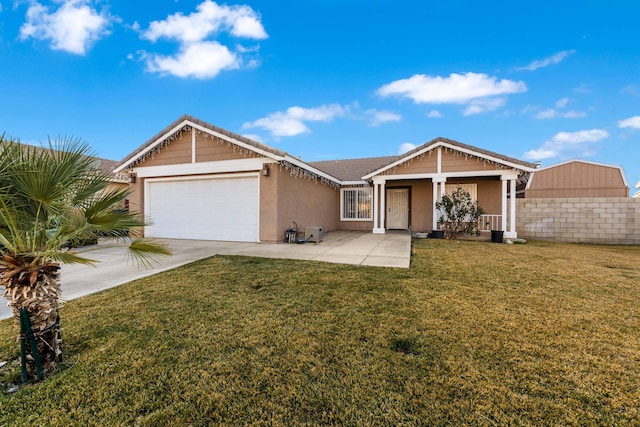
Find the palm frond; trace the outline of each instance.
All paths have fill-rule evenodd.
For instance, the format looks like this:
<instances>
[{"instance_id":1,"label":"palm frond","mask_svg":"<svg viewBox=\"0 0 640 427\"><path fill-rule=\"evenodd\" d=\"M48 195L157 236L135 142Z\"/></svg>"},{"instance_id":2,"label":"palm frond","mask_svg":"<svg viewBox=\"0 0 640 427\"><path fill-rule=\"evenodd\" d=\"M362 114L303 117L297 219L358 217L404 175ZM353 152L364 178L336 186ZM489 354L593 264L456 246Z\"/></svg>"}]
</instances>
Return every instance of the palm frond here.
<instances>
[{"instance_id":1,"label":"palm frond","mask_svg":"<svg viewBox=\"0 0 640 427\"><path fill-rule=\"evenodd\" d=\"M163 243L153 239L145 238L133 240L128 247L129 260L134 262L141 266L150 267L153 263L157 263L163 257L173 255L169 247Z\"/></svg>"},{"instance_id":2,"label":"palm frond","mask_svg":"<svg viewBox=\"0 0 640 427\"><path fill-rule=\"evenodd\" d=\"M46 258L62 264L80 264L91 265L96 263L99 261L80 256L78 253L70 252L59 251L48 254Z\"/></svg>"}]
</instances>

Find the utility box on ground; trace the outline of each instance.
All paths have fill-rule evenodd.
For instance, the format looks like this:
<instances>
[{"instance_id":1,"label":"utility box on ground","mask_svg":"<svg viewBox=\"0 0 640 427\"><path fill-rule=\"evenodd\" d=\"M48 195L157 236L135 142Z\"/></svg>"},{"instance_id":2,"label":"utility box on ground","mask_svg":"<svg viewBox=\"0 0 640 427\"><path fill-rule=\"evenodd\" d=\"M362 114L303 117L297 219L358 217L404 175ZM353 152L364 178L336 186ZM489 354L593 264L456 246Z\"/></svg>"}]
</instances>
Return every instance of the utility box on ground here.
<instances>
[{"instance_id":1,"label":"utility box on ground","mask_svg":"<svg viewBox=\"0 0 640 427\"><path fill-rule=\"evenodd\" d=\"M306 227L305 230L305 241L318 243L322 241L322 237L323 233L324 232L323 227L317 226L313 226L311 227Z\"/></svg>"}]
</instances>

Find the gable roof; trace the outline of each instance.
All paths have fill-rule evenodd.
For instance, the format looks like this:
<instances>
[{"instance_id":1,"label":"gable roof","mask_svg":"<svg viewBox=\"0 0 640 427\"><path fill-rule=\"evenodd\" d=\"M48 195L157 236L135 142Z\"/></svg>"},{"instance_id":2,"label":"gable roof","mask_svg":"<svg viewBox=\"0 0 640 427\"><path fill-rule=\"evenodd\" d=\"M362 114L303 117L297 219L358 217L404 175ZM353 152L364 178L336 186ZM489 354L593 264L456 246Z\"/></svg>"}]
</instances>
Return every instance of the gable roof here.
<instances>
[{"instance_id":1,"label":"gable roof","mask_svg":"<svg viewBox=\"0 0 640 427\"><path fill-rule=\"evenodd\" d=\"M364 176L363 179L370 179L370 178L420 155L441 146L484 159L491 162L497 163L520 170L527 172L533 172L538 166L538 164L527 162L497 153L487 150L442 137L438 137L400 156L394 161Z\"/></svg>"},{"instance_id":2,"label":"gable roof","mask_svg":"<svg viewBox=\"0 0 640 427\"><path fill-rule=\"evenodd\" d=\"M218 127L189 115L183 115L133 151L117 164L114 170L116 174L123 172L127 169L144 160L147 155L159 147L172 141L176 134L188 126L215 136L239 146L245 149L274 160L288 169L303 170L331 185L337 186L341 183L339 179L304 162L283 151L273 148L240 135Z\"/></svg>"},{"instance_id":3,"label":"gable roof","mask_svg":"<svg viewBox=\"0 0 640 427\"><path fill-rule=\"evenodd\" d=\"M309 164L334 176L342 181L353 182L362 182L362 177L370 172L380 168L396 160L400 156L387 156L385 157L378 157L354 159L332 160L309 162Z\"/></svg>"},{"instance_id":4,"label":"gable roof","mask_svg":"<svg viewBox=\"0 0 640 427\"><path fill-rule=\"evenodd\" d=\"M117 175L141 162L151 153L163 144L168 144L178 132L189 126L216 136L235 144L241 147L272 159L286 167L299 168L308 171L324 180L330 181L334 185L344 185L361 183L383 172L426 152L442 146L526 172L532 172L537 168L537 164L526 162L476 147L445 138L439 137L420 146L402 155L351 159L305 162L281 150L276 149L211 124L189 115L183 115L177 119L133 151L111 169Z\"/></svg>"},{"instance_id":5,"label":"gable roof","mask_svg":"<svg viewBox=\"0 0 640 427\"><path fill-rule=\"evenodd\" d=\"M210 131L215 134L225 137L233 142L240 143L239 145L245 145L257 151L271 154L282 157L287 156L286 152L278 150L240 135L218 127L189 115L184 114L130 153L121 161L116 166L116 172L122 171L125 168L134 163L161 142L188 124L194 125Z\"/></svg>"}]
</instances>

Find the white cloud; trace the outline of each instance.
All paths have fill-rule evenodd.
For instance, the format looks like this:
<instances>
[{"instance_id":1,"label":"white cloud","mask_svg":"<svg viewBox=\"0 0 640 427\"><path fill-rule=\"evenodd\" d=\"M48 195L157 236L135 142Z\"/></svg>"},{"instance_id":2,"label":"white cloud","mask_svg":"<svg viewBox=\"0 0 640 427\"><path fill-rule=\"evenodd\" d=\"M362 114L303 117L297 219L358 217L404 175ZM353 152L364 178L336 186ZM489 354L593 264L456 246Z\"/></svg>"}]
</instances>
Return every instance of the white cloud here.
<instances>
[{"instance_id":1,"label":"white cloud","mask_svg":"<svg viewBox=\"0 0 640 427\"><path fill-rule=\"evenodd\" d=\"M393 112L385 110L370 109L365 111L365 114L369 117L370 121L369 125L375 127L384 123L401 121L402 117L401 115Z\"/></svg>"},{"instance_id":2,"label":"white cloud","mask_svg":"<svg viewBox=\"0 0 640 427\"><path fill-rule=\"evenodd\" d=\"M472 100L467 108L462 112L465 116L477 114L495 110L505 105L506 103L506 98L501 97L499 98L481 98Z\"/></svg>"},{"instance_id":3,"label":"white cloud","mask_svg":"<svg viewBox=\"0 0 640 427\"><path fill-rule=\"evenodd\" d=\"M573 92L583 94L588 94L593 92L593 89L591 85L587 84L582 84L573 89Z\"/></svg>"},{"instance_id":4,"label":"white cloud","mask_svg":"<svg viewBox=\"0 0 640 427\"><path fill-rule=\"evenodd\" d=\"M331 104L312 108L305 108L297 106L291 107L283 112L279 111L271 114L252 122L247 122L243 124L243 128L261 128L270 132L273 136L277 138L285 136L294 136L311 131L306 125L306 122L314 122L319 121L324 122L328 122L337 117L345 116L349 111L349 107L336 104Z\"/></svg>"},{"instance_id":5,"label":"white cloud","mask_svg":"<svg viewBox=\"0 0 640 427\"><path fill-rule=\"evenodd\" d=\"M406 142L408 143L402 143L399 147L397 154L400 155L404 154L416 148L418 146L417 145L410 143Z\"/></svg>"},{"instance_id":6,"label":"white cloud","mask_svg":"<svg viewBox=\"0 0 640 427\"><path fill-rule=\"evenodd\" d=\"M570 110L564 112L549 108L537 113L534 117L537 119L542 119L565 118L582 118L587 116L587 113L583 111Z\"/></svg>"},{"instance_id":7,"label":"white cloud","mask_svg":"<svg viewBox=\"0 0 640 427\"><path fill-rule=\"evenodd\" d=\"M20 28L20 40L31 38L50 41L52 49L65 51L73 54L84 55L96 41L109 34L108 28L114 19L105 12L99 12L90 6L90 0L63 0L61 6L55 11L49 14L49 8L37 2L31 3L26 14L26 21Z\"/></svg>"},{"instance_id":8,"label":"white cloud","mask_svg":"<svg viewBox=\"0 0 640 427\"><path fill-rule=\"evenodd\" d=\"M143 57L146 61L148 71L169 74L179 77L193 77L203 79L212 78L224 70L239 69L242 65L246 68L257 68L260 63L259 59L242 57L247 54L256 54L259 50L259 44L248 48L237 44L234 52L220 42L211 38L225 32L234 37L254 39L264 39L268 36L261 23L259 14L250 7L245 5L234 6L220 5L210 0L205 0L197 6L196 11L188 15L179 12L169 16L164 20L150 22L147 30L142 32L141 37L154 42L162 38L179 42L178 53L169 56L153 53L144 53Z\"/></svg>"},{"instance_id":9,"label":"white cloud","mask_svg":"<svg viewBox=\"0 0 640 427\"><path fill-rule=\"evenodd\" d=\"M567 106L570 101L569 97L565 97L555 102L555 108L548 108L541 111L537 111L534 117L541 120L547 119L562 118L579 118L586 117L587 113L583 111L570 110L566 111L558 111L563 109ZM533 108L528 111L536 111L538 108Z\"/></svg>"},{"instance_id":10,"label":"white cloud","mask_svg":"<svg viewBox=\"0 0 640 427\"><path fill-rule=\"evenodd\" d=\"M515 81L504 79L498 81L496 77L489 76L486 74L469 72L464 74L453 73L446 77L417 74L409 78L395 81L380 87L376 92L382 96L398 96L410 98L417 104L425 103L436 104L450 103L465 104L474 99L523 92L527 90L526 84L521 81Z\"/></svg>"},{"instance_id":11,"label":"white cloud","mask_svg":"<svg viewBox=\"0 0 640 427\"><path fill-rule=\"evenodd\" d=\"M536 113L535 118L538 119L549 119L556 118L557 116L557 111L551 108L550 108L543 110Z\"/></svg>"},{"instance_id":12,"label":"white cloud","mask_svg":"<svg viewBox=\"0 0 640 427\"><path fill-rule=\"evenodd\" d=\"M212 35L224 30L236 37L259 39L264 39L268 37L260 21L259 15L247 5L233 6L219 5L212 1L206 0L197 6L197 11L186 16L179 12L169 16L164 20L151 22L148 29L142 33L142 37L155 42L161 38L173 39L184 43L199 42Z\"/></svg>"},{"instance_id":13,"label":"white cloud","mask_svg":"<svg viewBox=\"0 0 640 427\"><path fill-rule=\"evenodd\" d=\"M571 54L575 53L575 50L564 50L556 53L544 59L540 60L535 60L528 65L523 67L516 68L517 71L532 71L552 65L558 64Z\"/></svg>"},{"instance_id":14,"label":"white cloud","mask_svg":"<svg viewBox=\"0 0 640 427\"><path fill-rule=\"evenodd\" d=\"M587 156L593 154L593 144L607 138L609 134L606 130L598 129L585 130L574 132L559 132L543 144L540 148L528 151L522 157L532 160L541 160L558 157Z\"/></svg>"},{"instance_id":15,"label":"white cloud","mask_svg":"<svg viewBox=\"0 0 640 427\"><path fill-rule=\"evenodd\" d=\"M640 96L640 89L637 85L631 84L632 85L628 85L621 89L621 93L622 93L638 97Z\"/></svg>"},{"instance_id":16,"label":"white cloud","mask_svg":"<svg viewBox=\"0 0 640 427\"><path fill-rule=\"evenodd\" d=\"M619 121L618 122L618 127L623 128L629 128L640 129L640 116L635 116Z\"/></svg>"},{"instance_id":17,"label":"white cloud","mask_svg":"<svg viewBox=\"0 0 640 427\"><path fill-rule=\"evenodd\" d=\"M200 79L213 78L221 71L240 68L240 59L226 47L215 41L202 41L204 42L193 43L182 46L177 54L172 56L166 56L155 54L146 56L147 70L151 72L167 73L179 77L192 77Z\"/></svg>"},{"instance_id":18,"label":"white cloud","mask_svg":"<svg viewBox=\"0 0 640 427\"><path fill-rule=\"evenodd\" d=\"M441 118L443 117L442 113L441 113L437 110L431 110L427 115L428 118Z\"/></svg>"},{"instance_id":19,"label":"white cloud","mask_svg":"<svg viewBox=\"0 0 640 427\"><path fill-rule=\"evenodd\" d=\"M565 112L562 115L562 117L567 118L582 118L587 116L587 113L583 111L570 110Z\"/></svg>"}]
</instances>

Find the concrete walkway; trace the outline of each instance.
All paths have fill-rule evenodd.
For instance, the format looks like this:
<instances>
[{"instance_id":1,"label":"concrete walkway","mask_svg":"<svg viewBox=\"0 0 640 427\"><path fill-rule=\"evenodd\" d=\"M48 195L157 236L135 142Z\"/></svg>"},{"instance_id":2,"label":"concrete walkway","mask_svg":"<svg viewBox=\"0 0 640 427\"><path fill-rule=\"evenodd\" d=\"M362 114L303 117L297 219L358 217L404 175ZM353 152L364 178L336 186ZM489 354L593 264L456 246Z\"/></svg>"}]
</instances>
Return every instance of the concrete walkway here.
<instances>
[{"instance_id":1,"label":"concrete walkway","mask_svg":"<svg viewBox=\"0 0 640 427\"><path fill-rule=\"evenodd\" d=\"M62 266L61 275L63 300L70 300L107 289L144 277L175 268L194 261L216 255L235 255L320 261L334 263L373 266L410 268L411 238L409 232L389 232L383 235L375 235L369 232L334 231L326 234L323 241L319 243L291 244L286 243L272 244L246 243L188 240L164 240L175 255L163 259L160 263L150 268L139 267L133 261L127 261L125 248L114 247L105 242L87 248L83 255L99 262L93 266L71 264ZM0 320L13 316L4 299L0 306Z\"/></svg>"}]
</instances>

